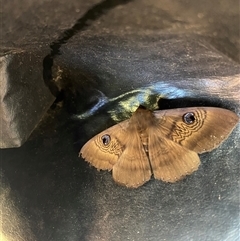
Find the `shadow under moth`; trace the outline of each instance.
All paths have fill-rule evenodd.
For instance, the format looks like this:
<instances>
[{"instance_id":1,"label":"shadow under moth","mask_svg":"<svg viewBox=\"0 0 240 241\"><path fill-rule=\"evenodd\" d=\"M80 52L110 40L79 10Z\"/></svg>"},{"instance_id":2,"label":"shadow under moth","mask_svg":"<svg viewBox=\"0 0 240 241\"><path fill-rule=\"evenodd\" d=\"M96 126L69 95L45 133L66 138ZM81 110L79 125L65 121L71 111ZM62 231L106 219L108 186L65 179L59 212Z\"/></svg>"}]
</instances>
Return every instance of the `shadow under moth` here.
<instances>
[{"instance_id":1,"label":"shadow under moth","mask_svg":"<svg viewBox=\"0 0 240 241\"><path fill-rule=\"evenodd\" d=\"M175 182L181 179L197 170L200 163L198 153L208 152L219 146L230 134L240 119L234 112L226 109L210 107L202 107L180 108L167 110L151 111L140 105L130 119L121 122L105 130L88 141L82 148L79 154L87 161L99 170L112 170L112 175L115 182L130 188L136 188L149 181L152 175L157 179L167 182Z\"/></svg>"}]
</instances>

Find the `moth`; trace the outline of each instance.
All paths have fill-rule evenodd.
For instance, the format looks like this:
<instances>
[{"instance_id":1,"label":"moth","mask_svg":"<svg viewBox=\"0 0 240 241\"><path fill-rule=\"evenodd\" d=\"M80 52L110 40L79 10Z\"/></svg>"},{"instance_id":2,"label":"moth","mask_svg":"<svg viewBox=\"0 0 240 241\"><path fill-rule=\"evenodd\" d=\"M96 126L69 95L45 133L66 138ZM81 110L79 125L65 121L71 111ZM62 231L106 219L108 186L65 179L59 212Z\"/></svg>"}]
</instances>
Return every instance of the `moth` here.
<instances>
[{"instance_id":1,"label":"moth","mask_svg":"<svg viewBox=\"0 0 240 241\"><path fill-rule=\"evenodd\" d=\"M99 170L105 170L112 171L112 175L115 182L130 188L136 188L150 180L151 176L162 181L173 183L181 179L197 170L200 164L198 153L208 152L219 146L230 134L239 121L239 117L233 112L224 108L204 107L180 108L167 110L151 111L140 105L130 119L121 122L105 130L88 141L82 148L79 154L88 162Z\"/></svg>"}]
</instances>

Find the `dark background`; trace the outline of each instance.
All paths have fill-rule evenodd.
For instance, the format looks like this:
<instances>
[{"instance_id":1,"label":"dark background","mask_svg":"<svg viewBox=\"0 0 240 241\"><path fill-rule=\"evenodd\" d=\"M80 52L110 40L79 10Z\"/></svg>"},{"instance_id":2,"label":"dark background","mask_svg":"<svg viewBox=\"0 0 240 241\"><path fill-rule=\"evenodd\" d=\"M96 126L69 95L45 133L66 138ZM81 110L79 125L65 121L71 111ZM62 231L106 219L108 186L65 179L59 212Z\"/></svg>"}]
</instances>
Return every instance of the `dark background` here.
<instances>
[{"instance_id":1,"label":"dark background","mask_svg":"<svg viewBox=\"0 0 240 241\"><path fill-rule=\"evenodd\" d=\"M1 233L8 240L146 240L239 240L239 172L239 125L228 138L217 150L200 155L202 163L198 171L174 185L153 180L135 190L119 186L112 181L111 173L98 171L90 166L77 155L84 143L93 136L113 124L128 118L138 105L142 104L152 109L191 106L216 106L230 109L236 113L240 114L239 55L240 46L239 21L239 1L232 0L218 1L165 1L159 0L119 1L25 1L8 1L2 5L3 13L1 31L2 38L1 49L1 73L3 86L1 96L1 124L9 117L9 127L1 127L3 142L7 132L14 135L20 148L7 148L0 150L0 181Z\"/></svg>"}]
</instances>

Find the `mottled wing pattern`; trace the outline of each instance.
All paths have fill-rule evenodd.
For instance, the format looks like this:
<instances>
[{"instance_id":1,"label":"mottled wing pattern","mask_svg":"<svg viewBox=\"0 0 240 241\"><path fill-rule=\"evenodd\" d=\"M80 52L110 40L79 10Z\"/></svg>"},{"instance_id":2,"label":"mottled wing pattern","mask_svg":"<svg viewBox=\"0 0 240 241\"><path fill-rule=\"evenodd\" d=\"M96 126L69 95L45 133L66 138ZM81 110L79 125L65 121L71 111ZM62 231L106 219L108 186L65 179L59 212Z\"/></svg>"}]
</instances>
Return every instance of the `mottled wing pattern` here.
<instances>
[{"instance_id":1,"label":"mottled wing pattern","mask_svg":"<svg viewBox=\"0 0 240 241\"><path fill-rule=\"evenodd\" d=\"M155 117L159 120L159 127L163 136L185 147L190 150L200 153L210 151L220 145L222 141L226 139L229 135L238 122L239 118L234 112L224 109L220 108L208 107L194 107L190 108L183 108L158 111L153 112ZM194 119L192 123L185 123L184 118L187 113L194 113Z\"/></svg>"},{"instance_id":2,"label":"mottled wing pattern","mask_svg":"<svg viewBox=\"0 0 240 241\"><path fill-rule=\"evenodd\" d=\"M80 155L93 166L100 170L112 170L113 165L115 165L126 146L126 141L127 129L129 124L129 120L126 120L107 129L95 136L91 139L84 145L80 151ZM105 135L109 135L111 140L110 139L109 145L104 145L102 138Z\"/></svg>"}]
</instances>

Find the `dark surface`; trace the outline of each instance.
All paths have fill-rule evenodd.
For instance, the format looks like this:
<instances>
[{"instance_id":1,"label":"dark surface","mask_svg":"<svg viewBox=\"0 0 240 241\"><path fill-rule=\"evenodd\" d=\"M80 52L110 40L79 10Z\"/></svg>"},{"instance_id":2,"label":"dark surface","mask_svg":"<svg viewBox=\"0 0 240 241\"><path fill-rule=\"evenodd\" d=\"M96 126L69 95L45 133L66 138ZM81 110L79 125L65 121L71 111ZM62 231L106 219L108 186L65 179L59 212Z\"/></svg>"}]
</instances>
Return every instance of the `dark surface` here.
<instances>
[{"instance_id":1,"label":"dark surface","mask_svg":"<svg viewBox=\"0 0 240 241\"><path fill-rule=\"evenodd\" d=\"M170 108L188 106L217 106L227 108L240 114L239 59L239 1L177 1L153 1L119 1L113 5L106 1L96 6L94 1L86 3L79 1L62 2L47 1L43 3L32 1L22 1L20 6L16 3L12 16L8 14L14 9L10 1L4 4L3 26L4 38L1 49L10 50L16 47L33 52L33 58L41 60L36 68L43 73L42 83L46 83L52 93L56 95L58 100L48 111L44 118L28 140L21 148L0 150L1 170L0 203L2 210L2 225L0 230L8 240L170 240L239 240L239 172L239 138L240 130L238 126L231 135L218 149L200 156L202 164L197 172L175 184L169 184L154 180L135 190L115 185L109 172L98 172L77 156L82 145L90 138L102 130L117 122L129 117L139 104L143 104L149 108ZM28 74L29 65L25 62L18 71ZM50 50L39 53L39 46L51 46ZM34 92L32 98L28 94L29 101L35 98ZM164 100L158 102L159 97L164 97ZM1 56L6 57L3 50Z\"/></svg>"},{"instance_id":2,"label":"dark surface","mask_svg":"<svg viewBox=\"0 0 240 241\"><path fill-rule=\"evenodd\" d=\"M26 141L41 119L54 101L54 97L46 86L42 80L42 71L39 67L42 63L41 59L35 57L43 53L37 49L34 53L28 51L18 49L20 50L10 50L5 53L1 60L0 65L1 76L0 111L1 133L0 148L19 147Z\"/></svg>"}]
</instances>

